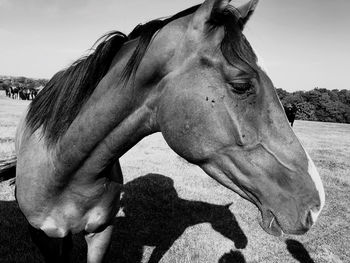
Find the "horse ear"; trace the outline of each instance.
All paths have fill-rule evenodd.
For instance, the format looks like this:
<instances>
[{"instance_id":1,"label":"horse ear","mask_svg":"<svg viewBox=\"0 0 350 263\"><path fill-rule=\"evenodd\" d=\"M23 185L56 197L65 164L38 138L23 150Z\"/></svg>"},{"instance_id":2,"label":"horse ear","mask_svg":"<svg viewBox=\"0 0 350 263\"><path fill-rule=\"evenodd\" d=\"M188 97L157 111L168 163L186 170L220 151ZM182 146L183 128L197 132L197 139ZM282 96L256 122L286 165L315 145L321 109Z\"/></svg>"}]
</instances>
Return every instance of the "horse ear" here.
<instances>
[{"instance_id":1,"label":"horse ear","mask_svg":"<svg viewBox=\"0 0 350 263\"><path fill-rule=\"evenodd\" d=\"M241 6L236 8L239 13L240 17L240 21L243 28L251 16L254 12L259 1L260 0L250 0L249 2Z\"/></svg>"},{"instance_id":2,"label":"horse ear","mask_svg":"<svg viewBox=\"0 0 350 263\"><path fill-rule=\"evenodd\" d=\"M206 25L207 23L210 19L213 13L218 13L224 10L229 4L231 0L206 0L198 9L194 15L193 22L193 27L196 29L203 29Z\"/></svg>"}]
</instances>

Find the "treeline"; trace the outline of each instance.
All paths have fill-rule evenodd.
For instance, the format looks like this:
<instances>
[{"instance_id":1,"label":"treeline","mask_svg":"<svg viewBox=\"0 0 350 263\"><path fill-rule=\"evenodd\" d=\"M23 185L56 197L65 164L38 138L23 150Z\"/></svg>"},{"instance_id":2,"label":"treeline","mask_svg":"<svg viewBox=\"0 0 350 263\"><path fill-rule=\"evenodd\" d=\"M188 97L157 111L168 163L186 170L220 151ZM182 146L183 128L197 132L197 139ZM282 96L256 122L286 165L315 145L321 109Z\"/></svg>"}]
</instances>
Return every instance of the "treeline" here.
<instances>
[{"instance_id":1,"label":"treeline","mask_svg":"<svg viewBox=\"0 0 350 263\"><path fill-rule=\"evenodd\" d=\"M328 122L350 123L350 90L340 90L336 89L330 90L322 88L316 88L309 91L298 91L290 93L282 89L277 89L278 95L283 105L294 104L298 107L298 111L295 119L304 120Z\"/></svg>"},{"instance_id":2,"label":"treeline","mask_svg":"<svg viewBox=\"0 0 350 263\"><path fill-rule=\"evenodd\" d=\"M308 91L298 91L290 93L282 89L278 88L277 91L279 97L283 105L294 104L298 107L298 111L295 119L304 120L328 122L350 123L350 90L340 90L336 89L330 90L322 88L318 88ZM0 76L0 90L10 86L22 88L35 88L46 85L48 81L47 79L36 79L21 77Z\"/></svg>"},{"instance_id":3,"label":"treeline","mask_svg":"<svg viewBox=\"0 0 350 263\"><path fill-rule=\"evenodd\" d=\"M0 77L0 90L2 89L6 89L9 87L29 88L32 89L32 88L36 88L41 86L45 86L48 81L49 80L43 79L35 79L23 77L2 76L1 76Z\"/></svg>"}]
</instances>

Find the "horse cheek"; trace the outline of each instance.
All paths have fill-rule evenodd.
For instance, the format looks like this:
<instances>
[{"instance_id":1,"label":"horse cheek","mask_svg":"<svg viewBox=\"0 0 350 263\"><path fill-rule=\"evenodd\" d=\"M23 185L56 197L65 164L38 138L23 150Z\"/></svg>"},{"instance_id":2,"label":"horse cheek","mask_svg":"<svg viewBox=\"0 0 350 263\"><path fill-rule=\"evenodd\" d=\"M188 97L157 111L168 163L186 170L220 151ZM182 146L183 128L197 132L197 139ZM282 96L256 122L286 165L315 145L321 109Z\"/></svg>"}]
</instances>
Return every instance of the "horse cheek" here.
<instances>
[{"instance_id":1,"label":"horse cheek","mask_svg":"<svg viewBox=\"0 0 350 263\"><path fill-rule=\"evenodd\" d=\"M178 154L190 162L197 163L208 157L221 143L217 140L219 129L217 129L218 123L218 119L215 118L211 103L207 103L201 99L201 96L187 96L190 94L183 94L179 96L173 96L174 100L163 103L159 110L158 120L162 134L170 147Z\"/></svg>"}]
</instances>

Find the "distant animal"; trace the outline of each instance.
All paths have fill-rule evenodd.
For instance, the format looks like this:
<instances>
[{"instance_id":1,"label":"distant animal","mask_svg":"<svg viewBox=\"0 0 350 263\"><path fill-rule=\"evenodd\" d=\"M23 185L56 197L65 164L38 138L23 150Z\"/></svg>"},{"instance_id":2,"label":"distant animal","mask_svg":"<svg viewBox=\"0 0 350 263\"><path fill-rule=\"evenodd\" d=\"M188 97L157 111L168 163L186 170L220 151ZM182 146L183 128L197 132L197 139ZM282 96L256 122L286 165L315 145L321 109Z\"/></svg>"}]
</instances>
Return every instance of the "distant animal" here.
<instances>
[{"instance_id":1,"label":"distant animal","mask_svg":"<svg viewBox=\"0 0 350 263\"><path fill-rule=\"evenodd\" d=\"M34 88L30 89L30 99L32 100L37 96L38 92L38 90Z\"/></svg>"},{"instance_id":2,"label":"distant animal","mask_svg":"<svg viewBox=\"0 0 350 263\"><path fill-rule=\"evenodd\" d=\"M161 132L168 144L175 152L188 161L199 166L211 177L257 206L261 213L260 225L267 233L278 236L282 234L304 234L315 223L324 205L325 197L322 182L313 162L290 128L272 82L264 71L258 66L257 58L243 32L244 27L259 1L252 0L241 6L234 6L223 0L207 0L202 4L189 8L169 18L156 20L138 26L127 36L117 31L106 35L92 54L55 75L33 101L18 127L16 138L17 169L16 174L16 199L23 214L29 223L32 239L38 246L47 262L68 262L71 249L71 234L83 232L87 243L87 262L102 262L110 242L114 218L118 210L123 181L119 158L144 137L156 132Z\"/></svg>"},{"instance_id":3,"label":"distant animal","mask_svg":"<svg viewBox=\"0 0 350 263\"><path fill-rule=\"evenodd\" d=\"M19 96L20 88L16 86L12 86L14 87L11 87L11 97L14 99L19 99Z\"/></svg>"},{"instance_id":4,"label":"distant animal","mask_svg":"<svg viewBox=\"0 0 350 263\"><path fill-rule=\"evenodd\" d=\"M11 87L9 86L5 86L4 91L5 89L5 93L7 97L11 97Z\"/></svg>"},{"instance_id":5,"label":"distant animal","mask_svg":"<svg viewBox=\"0 0 350 263\"><path fill-rule=\"evenodd\" d=\"M26 100L26 97L22 89L19 91L19 98L23 100Z\"/></svg>"},{"instance_id":6,"label":"distant animal","mask_svg":"<svg viewBox=\"0 0 350 263\"><path fill-rule=\"evenodd\" d=\"M13 89L10 85L8 88L8 93L10 98L13 98Z\"/></svg>"},{"instance_id":7,"label":"distant animal","mask_svg":"<svg viewBox=\"0 0 350 263\"><path fill-rule=\"evenodd\" d=\"M294 104L286 104L288 105L284 106L284 110L288 120L292 127L293 127L293 126L297 112L298 112L298 109L296 105Z\"/></svg>"},{"instance_id":8,"label":"distant animal","mask_svg":"<svg viewBox=\"0 0 350 263\"><path fill-rule=\"evenodd\" d=\"M19 93L19 97L23 100L29 100L30 98L30 96L31 92L29 88L24 88L20 89Z\"/></svg>"}]
</instances>

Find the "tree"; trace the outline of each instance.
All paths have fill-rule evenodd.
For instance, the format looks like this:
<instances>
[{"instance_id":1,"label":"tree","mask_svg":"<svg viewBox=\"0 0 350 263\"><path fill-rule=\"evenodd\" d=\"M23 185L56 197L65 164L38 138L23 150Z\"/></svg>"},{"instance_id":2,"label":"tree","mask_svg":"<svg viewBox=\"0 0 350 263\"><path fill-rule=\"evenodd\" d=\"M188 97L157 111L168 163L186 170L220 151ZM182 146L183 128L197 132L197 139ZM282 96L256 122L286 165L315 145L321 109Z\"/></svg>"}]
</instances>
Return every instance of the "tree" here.
<instances>
[{"instance_id":1,"label":"tree","mask_svg":"<svg viewBox=\"0 0 350 263\"><path fill-rule=\"evenodd\" d=\"M339 90L337 89L329 90L322 88L316 88L307 92L302 91L298 91L290 93L282 89L276 89L277 93L283 105L292 104L296 104L299 110L296 117L297 119L306 120L320 121L335 122L350 123L350 90Z\"/></svg>"}]
</instances>

